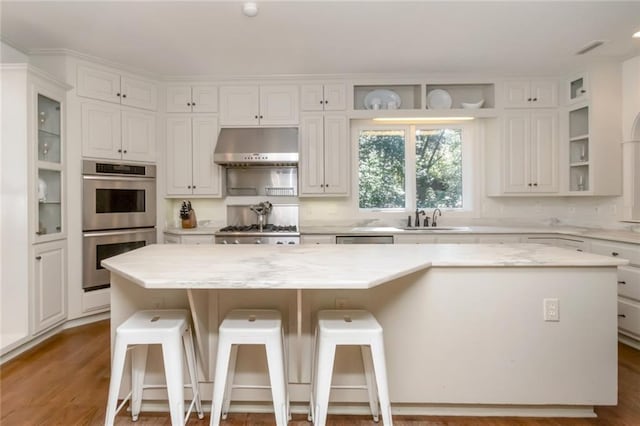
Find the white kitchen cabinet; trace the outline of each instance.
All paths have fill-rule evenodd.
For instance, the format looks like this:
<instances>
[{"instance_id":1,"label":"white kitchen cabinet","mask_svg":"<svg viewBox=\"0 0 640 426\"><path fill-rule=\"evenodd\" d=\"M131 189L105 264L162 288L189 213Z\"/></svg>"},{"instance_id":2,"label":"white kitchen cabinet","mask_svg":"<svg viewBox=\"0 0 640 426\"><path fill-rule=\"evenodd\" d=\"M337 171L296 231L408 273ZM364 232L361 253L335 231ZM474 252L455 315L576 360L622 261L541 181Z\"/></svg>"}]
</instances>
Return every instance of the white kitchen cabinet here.
<instances>
[{"instance_id":1,"label":"white kitchen cabinet","mask_svg":"<svg viewBox=\"0 0 640 426\"><path fill-rule=\"evenodd\" d=\"M180 116L169 116L166 121L167 153L167 195L204 195L216 197L221 196L221 167L213 163L213 155L218 135L218 118L214 115L208 115L188 116L182 115Z\"/></svg>"},{"instance_id":2,"label":"white kitchen cabinet","mask_svg":"<svg viewBox=\"0 0 640 426\"><path fill-rule=\"evenodd\" d=\"M503 135L503 193L553 193L558 191L558 170L557 113L553 111L510 111L505 113Z\"/></svg>"},{"instance_id":3,"label":"white kitchen cabinet","mask_svg":"<svg viewBox=\"0 0 640 426\"><path fill-rule=\"evenodd\" d=\"M582 101L572 103L566 110L567 131L563 134L563 151L567 160L563 168L563 176L564 186L570 195L609 196L622 195L622 133L621 122L622 114L620 98L621 94L621 64L600 64L589 69L588 91Z\"/></svg>"},{"instance_id":4,"label":"white kitchen cabinet","mask_svg":"<svg viewBox=\"0 0 640 426\"><path fill-rule=\"evenodd\" d=\"M164 240L165 244L198 244L196 245L204 244L206 245L215 243L215 236L211 234L185 235L185 234L180 235L176 234L164 233Z\"/></svg>"},{"instance_id":5,"label":"white kitchen cabinet","mask_svg":"<svg viewBox=\"0 0 640 426\"><path fill-rule=\"evenodd\" d=\"M577 238L556 236L529 236L525 238L524 242L540 244L545 244L553 246L582 252L583 251L587 251L588 244L583 240Z\"/></svg>"},{"instance_id":6,"label":"white kitchen cabinet","mask_svg":"<svg viewBox=\"0 0 640 426\"><path fill-rule=\"evenodd\" d=\"M66 240L50 242L34 245L33 251L34 255L33 264L33 289L32 308L33 334L37 334L65 320L67 316L66 266Z\"/></svg>"},{"instance_id":7,"label":"white kitchen cabinet","mask_svg":"<svg viewBox=\"0 0 640 426\"><path fill-rule=\"evenodd\" d=\"M423 234L404 234L394 235L394 243L397 244L472 244L477 242L477 235L443 234L426 232Z\"/></svg>"},{"instance_id":8,"label":"white kitchen cabinet","mask_svg":"<svg viewBox=\"0 0 640 426\"><path fill-rule=\"evenodd\" d=\"M81 96L138 108L153 110L157 110L157 87L153 82L135 77L121 74L103 69L96 68L83 65L79 65L77 71L77 95Z\"/></svg>"},{"instance_id":9,"label":"white kitchen cabinet","mask_svg":"<svg viewBox=\"0 0 640 426\"><path fill-rule=\"evenodd\" d=\"M301 86L301 107L302 111L341 111L346 109L346 87L344 83L337 83L335 84L310 84Z\"/></svg>"},{"instance_id":10,"label":"white kitchen cabinet","mask_svg":"<svg viewBox=\"0 0 640 426\"><path fill-rule=\"evenodd\" d=\"M81 107L81 133L83 152L83 156L104 159L125 160L151 162L156 160L156 118L154 114L132 109L123 110L119 107L103 103L91 102L84 102Z\"/></svg>"},{"instance_id":11,"label":"white kitchen cabinet","mask_svg":"<svg viewBox=\"0 0 640 426\"><path fill-rule=\"evenodd\" d=\"M174 86L173 85L166 87L166 112L184 112L216 113L218 110L218 90L216 85L195 85L191 86L179 85Z\"/></svg>"},{"instance_id":12,"label":"white kitchen cabinet","mask_svg":"<svg viewBox=\"0 0 640 426\"><path fill-rule=\"evenodd\" d=\"M594 253L629 260L629 265L618 266L618 319L619 333L631 339L635 347L640 347L640 245L596 240L592 240L590 246L590 251Z\"/></svg>"},{"instance_id":13,"label":"white kitchen cabinet","mask_svg":"<svg viewBox=\"0 0 640 426\"><path fill-rule=\"evenodd\" d=\"M301 130L300 161L300 196L311 195L349 195L349 160L348 121L345 115L321 114L305 114L302 119Z\"/></svg>"},{"instance_id":14,"label":"white kitchen cabinet","mask_svg":"<svg viewBox=\"0 0 640 426\"><path fill-rule=\"evenodd\" d=\"M336 244L336 235L301 235L301 244Z\"/></svg>"},{"instance_id":15,"label":"white kitchen cabinet","mask_svg":"<svg viewBox=\"0 0 640 426\"><path fill-rule=\"evenodd\" d=\"M565 103L570 104L582 101L587 100L589 96L588 74L584 73L580 73L568 78L565 84Z\"/></svg>"},{"instance_id":16,"label":"white kitchen cabinet","mask_svg":"<svg viewBox=\"0 0 640 426\"><path fill-rule=\"evenodd\" d=\"M519 80L515 81L507 81L504 85L504 108L545 108L556 107L558 103L557 98L558 87L557 82L550 80Z\"/></svg>"},{"instance_id":17,"label":"white kitchen cabinet","mask_svg":"<svg viewBox=\"0 0 640 426\"><path fill-rule=\"evenodd\" d=\"M522 238L518 235L490 235L478 234L476 242L482 244L501 244L520 243Z\"/></svg>"},{"instance_id":18,"label":"white kitchen cabinet","mask_svg":"<svg viewBox=\"0 0 640 426\"><path fill-rule=\"evenodd\" d=\"M263 86L251 85L249 86L221 86L220 91L220 125L225 126L284 126L288 125L295 126L299 124L298 87L294 85L267 85Z\"/></svg>"}]
</instances>

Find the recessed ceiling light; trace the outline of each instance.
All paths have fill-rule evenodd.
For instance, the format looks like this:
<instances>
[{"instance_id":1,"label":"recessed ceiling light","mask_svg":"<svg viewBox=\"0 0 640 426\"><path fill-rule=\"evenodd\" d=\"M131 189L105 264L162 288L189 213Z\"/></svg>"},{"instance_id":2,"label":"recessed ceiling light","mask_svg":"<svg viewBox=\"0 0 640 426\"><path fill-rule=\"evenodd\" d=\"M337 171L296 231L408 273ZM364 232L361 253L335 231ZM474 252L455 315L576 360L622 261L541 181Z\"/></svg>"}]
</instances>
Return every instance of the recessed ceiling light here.
<instances>
[{"instance_id":1,"label":"recessed ceiling light","mask_svg":"<svg viewBox=\"0 0 640 426\"><path fill-rule=\"evenodd\" d=\"M253 2L244 2L242 10L244 14L245 15L249 17L254 17L256 16L258 12L258 8L257 3Z\"/></svg>"},{"instance_id":2,"label":"recessed ceiling light","mask_svg":"<svg viewBox=\"0 0 640 426\"><path fill-rule=\"evenodd\" d=\"M607 41L605 40L593 40L584 46L579 50L576 53L576 55L581 55L585 54L602 45Z\"/></svg>"},{"instance_id":3,"label":"recessed ceiling light","mask_svg":"<svg viewBox=\"0 0 640 426\"><path fill-rule=\"evenodd\" d=\"M640 38L640 31L638 31L634 33L632 37L635 38Z\"/></svg>"}]
</instances>

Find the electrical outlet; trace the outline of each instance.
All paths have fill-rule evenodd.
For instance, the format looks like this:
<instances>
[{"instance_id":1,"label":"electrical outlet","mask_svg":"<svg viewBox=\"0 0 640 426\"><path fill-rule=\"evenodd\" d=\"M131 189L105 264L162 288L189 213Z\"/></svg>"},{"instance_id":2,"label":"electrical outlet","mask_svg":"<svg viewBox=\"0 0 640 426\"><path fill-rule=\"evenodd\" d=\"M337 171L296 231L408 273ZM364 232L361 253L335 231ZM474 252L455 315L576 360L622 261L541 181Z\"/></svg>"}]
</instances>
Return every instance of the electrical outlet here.
<instances>
[{"instance_id":1,"label":"electrical outlet","mask_svg":"<svg viewBox=\"0 0 640 426\"><path fill-rule=\"evenodd\" d=\"M344 309L347 307L348 301L346 298L337 298L335 301L335 305L336 309Z\"/></svg>"},{"instance_id":2,"label":"electrical outlet","mask_svg":"<svg viewBox=\"0 0 640 426\"><path fill-rule=\"evenodd\" d=\"M552 298L548 298L543 300L544 312L544 321L559 321L559 299Z\"/></svg>"}]
</instances>

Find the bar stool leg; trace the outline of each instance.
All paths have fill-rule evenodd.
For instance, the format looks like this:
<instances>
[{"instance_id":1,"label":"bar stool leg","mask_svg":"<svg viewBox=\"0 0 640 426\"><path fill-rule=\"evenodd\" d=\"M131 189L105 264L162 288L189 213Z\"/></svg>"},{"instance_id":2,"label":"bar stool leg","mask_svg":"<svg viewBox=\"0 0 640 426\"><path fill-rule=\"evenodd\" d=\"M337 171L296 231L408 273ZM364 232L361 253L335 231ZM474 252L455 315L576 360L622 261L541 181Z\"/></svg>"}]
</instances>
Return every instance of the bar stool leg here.
<instances>
[{"instance_id":1,"label":"bar stool leg","mask_svg":"<svg viewBox=\"0 0 640 426\"><path fill-rule=\"evenodd\" d=\"M265 344L268 367L276 422L277 426L284 426L288 423L287 400L287 386L284 379L285 378L283 346L281 341L272 341Z\"/></svg>"},{"instance_id":2,"label":"bar stool leg","mask_svg":"<svg viewBox=\"0 0 640 426\"><path fill-rule=\"evenodd\" d=\"M199 391L199 387L197 379L195 347L194 346L193 337L189 328L183 335L183 342L185 350L193 397L197 413L199 419L203 419L204 417Z\"/></svg>"},{"instance_id":3,"label":"bar stool leg","mask_svg":"<svg viewBox=\"0 0 640 426\"><path fill-rule=\"evenodd\" d=\"M328 405L329 400L336 346L332 343L327 342L321 336L318 343L317 358L317 366L315 392L315 405L313 415L313 422L314 426L323 426L326 424Z\"/></svg>"},{"instance_id":4,"label":"bar stool leg","mask_svg":"<svg viewBox=\"0 0 640 426\"><path fill-rule=\"evenodd\" d=\"M133 421L137 421L139 416L142 400L144 381L146 366L148 351L148 345L143 344L134 346L132 350L131 364L132 370L132 378L131 389L132 393L131 400L131 413Z\"/></svg>"},{"instance_id":5,"label":"bar stool leg","mask_svg":"<svg viewBox=\"0 0 640 426\"><path fill-rule=\"evenodd\" d=\"M228 372L230 358L231 346L222 335L219 337L216 366L211 413L210 426L219 426L221 416L225 387L225 383Z\"/></svg>"},{"instance_id":6,"label":"bar stool leg","mask_svg":"<svg viewBox=\"0 0 640 426\"><path fill-rule=\"evenodd\" d=\"M363 362L365 376L369 399L369 403L374 422L379 422L379 403L376 383L374 375L373 362L370 347L366 345L360 346Z\"/></svg>"},{"instance_id":7,"label":"bar stool leg","mask_svg":"<svg viewBox=\"0 0 640 426\"><path fill-rule=\"evenodd\" d=\"M222 419L226 419L229 411L232 391L234 380L237 357L238 349L238 345L231 345L231 351L228 372L226 382L226 387L224 395L224 400L222 410Z\"/></svg>"},{"instance_id":8,"label":"bar stool leg","mask_svg":"<svg viewBox=\"0 0 640 426\"><path fill-rule=\"evenodd\" d=\"M386 363L382 336L378 339L375 339L371 344L371 352L375 372L375 376L380 403L383 421L384 426L389 426L393 425L390 402L388 391L388 383L386 371Z\"/></svg>"},{"instance_id":9,"label":"bar stool leg","mask_svg":"<svg viewBox=\"0 0 640 426\"><path fill-rule=\"evenodd\" d=\"M318 359L318 329L316 326L314 334L314 338L312 342L312 348L311 352L312 356L311 363L312 369L311 373L310 394L309 402L308 421L312 422L314 417L315 407L315 389L317 378L317 364L316 360Z\"/></svg>"},{"instance_id":10,"label":"bar stool leg","mask_svg":"<svg viewBox=\"0 0 640 426\"><path fill-rule=\"evenodd\" d=\"M105 426L112 426L114 423L117 405L118 395L123 374L127 348L127 344L122 342L121 340L116 337L116 341L114 347L113 357L109 389L108 400L105 419Z\"/></svg>"},{"instance_id":11,"label":"bar stool leg","mask_svg":"<svg viewBox=\"0 0 640 426\"><path fill-rule=\"evenodd\" d=\"M165 372L170 409L171 421L173 426L180 425L184 425L184 389L183 366L182 344L179 340L175 342L168 342L162 343L162 349L165 368Z\"/></svg>"}]
</instances>

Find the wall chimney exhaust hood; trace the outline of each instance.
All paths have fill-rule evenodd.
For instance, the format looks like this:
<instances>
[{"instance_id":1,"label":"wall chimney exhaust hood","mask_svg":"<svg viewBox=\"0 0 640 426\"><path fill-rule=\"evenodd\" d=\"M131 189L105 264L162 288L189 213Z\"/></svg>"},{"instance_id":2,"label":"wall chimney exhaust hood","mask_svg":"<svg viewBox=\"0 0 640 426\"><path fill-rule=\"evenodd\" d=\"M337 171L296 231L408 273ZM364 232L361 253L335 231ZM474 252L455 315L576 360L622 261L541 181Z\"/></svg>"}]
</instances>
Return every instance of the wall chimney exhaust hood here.
<instances>
[{"instance_id":1,"label":"wall chimney exhaust hood","mask_svg":"<svg viewBox=\"0 0 640 426\"><path fill-rule=\"evenodd\" d=\"M214 163L230 167L265 166L288 166L297 165L299 156L298 149L298 128L221 128L214 154Z\"/></svg>"}]
</instances>

